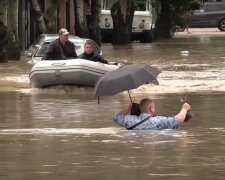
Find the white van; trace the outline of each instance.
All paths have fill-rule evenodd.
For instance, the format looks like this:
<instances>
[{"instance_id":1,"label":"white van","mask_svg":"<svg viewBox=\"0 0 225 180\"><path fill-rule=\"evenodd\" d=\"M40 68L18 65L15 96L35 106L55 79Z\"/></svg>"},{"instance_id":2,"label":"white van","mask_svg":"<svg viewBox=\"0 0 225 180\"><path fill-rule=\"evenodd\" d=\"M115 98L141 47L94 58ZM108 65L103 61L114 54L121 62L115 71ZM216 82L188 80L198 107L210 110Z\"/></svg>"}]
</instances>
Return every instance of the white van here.
<instances>
[{"instance_id":1,"label":"white van","mask_svg":"<svg viewBox=\"0 0 225 180\"><path fill-rule=\"evenodd\" d=\"M155 25L156 15L156 0L134 0L134 4L135 10L133 19L132 30L132 41L136 40L140 40L140 42L152 42L153 36L153 30ZM112 16L111 18L110 10L113 4L117 2L119 0L101 0L101 8L100 25L102 37L102 42L111 42L113 26Z\"/></svg>"}]
</instances>

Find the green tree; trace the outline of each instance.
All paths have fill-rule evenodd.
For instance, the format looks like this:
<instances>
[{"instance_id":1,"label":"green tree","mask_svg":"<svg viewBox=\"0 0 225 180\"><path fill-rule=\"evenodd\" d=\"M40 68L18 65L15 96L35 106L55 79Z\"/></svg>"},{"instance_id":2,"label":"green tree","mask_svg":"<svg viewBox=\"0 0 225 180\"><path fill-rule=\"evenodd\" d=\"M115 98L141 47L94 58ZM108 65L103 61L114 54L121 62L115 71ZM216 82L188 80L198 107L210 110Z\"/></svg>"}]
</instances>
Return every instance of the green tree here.
<instances>
[{"instance_id":1,"label":"green tree","mask_svg":"<svg viewBox=\"0 0 225 180\"><path fill-rule=\"evenodd\" d=\"M20 42L18 36L18 10L19 0L14 0L12 1L8 1L7 21L7 32L8 30L7 37L7 42L8 40L7 47L7 51L8 59L13 60L19 60L20 58Z\"/></svg>"},{"instance_id":2,"label":"green tree","mask_svg":"<svg viewBox=\"0 0 225 180\"><path fill-rule=\"evenodd\" d=\"M8 58L7 60L7 51L6 53L7 45L7 25L6 27L7 23L7 9L8 1L6 0L0 0L0 62L7 62Z\"/></svg>"},{"instance_id":3,"label":"green tree","mask_svg":"<svg viewBox=\"0 0 225 180\"><path fill-rule=\"evenodd\" d=\"M81 37L88 37L92 39L98 43L100 46L101 39L100 24L99 26L100 20L101 1L99 0L75 0L75 29L76 35L80 36ZM118 0L118 2L114 4L114 5L111 10L111 14L113 19L113 27L114 25L113 34L113 44L127 44L131 43L131 36L133 16L134 14L133 0Z\"/></svg>"},{"instance_id":4,"label":"green tree","mask_svg":"<svg viewBox=\"0 0 225 180\"><path fill-rule=\"evenodd\" d=\"M200 3L199 1L191 0L185 0L181 1L171 0L171 10L172 28L176 30L176 28L186 28L188 24L190 14L192 14L194 10L199 9L200 7Z\"/></svg>"},{"instance_id":5,"label":"green tree","mask_svg":"<svg viewBox=\"0 0 225 180\"><path fill-rule=\"evenodd\" d=\"M100 45L101 43L100 24L99 26L100 20L100 14L101 4L100 0L89 0L91 1L83 0L75 0L75 29L76 35L81 36L79 37L84 37L93 39L96 43Z\"/></svg>"},{"instance_id":6,"label":"green tree","mask_svg":"<svg viewBox=\"0 0 225 180\"><path fill-rule=\"evenodd\" d=\"M113 27L112 44L127 44L131 43L132 24L134 13L134 11L133 0L118 0L118 2L113 5L111 9L111 14L113 21Z\"/></svg>"},{"instance_id":7,"label":"green tree","mask_svg":"<svg viewBox=\"0 0 225 180\"><path fill-rule=\"evenodd\" d=\"M37 34L51 33L55 33L56 25L56 19L57 9L59 6L59 0L51 0L45 1L46 10L43 13L41 10L40 5L38 0L30 0L30 1L32 8L32 15L34 16L36 27Z\"/></svg>"},{"instance_id":8,"label":"green tree","mask_svg":"<svg viewBox=\"0 0 225 180\"><path fill-rule=\"evenodd\" d=\"M30 0L31 6L32 6L32 10L36 25L37 34L42 34L47 33L47 29L44 19L42 12L40 8L40 6L38 0Z\"/></svg>"},{"instance_id":9,"label":"green tree","mask_svg":"<svg viewBox=\"0 0 225 180\"><path fill-rule=\"evenodd\" d=\"M171 38L171 35L175 32L177 28L184 28L187 26L189 15L195 10L200 8L200 1L194 0L181 0L183 1L175 0L159 0L159 3L161 3L161 12L159 12L159 16L156 23L156 33L157 37L170 38Z\"/></svg>"},{"instance_id":10,"label":"green tree","mask_svg":"<svg viewBox=\"0 0 225 180\"><path fill-rule=\"evenodd\" d=\"M43 15L45 23L47 30L48 33L55 33L56 27L56 21L57 9L59 6L59 0L48 0L46 3L46 11Z\"/></svg>"},{"instance_id":11,"label":"green tree","mask_svg":"<svg viewBox=\"0 0 225 180\"><path fill-rule=\"evenodd\" d=\"M18 37L18 5L19 1L17 0L11 1L1 0L0 3L0 61L5 63L8 59L13 60L19 60L20 58L20 43Z\"/></svg>"},{"instance_id":12,"label":"green tree","mask_svg":"<svg viewBox=\"0 0 225 180\"><path fill-rule=\"evenodd\" d=\"M88 5L86 1L85 3L84 0L74 0L75 12L75 29L76 35L80 36L81 37L89 37L88 25L87 24L86 10L88 9Z\"/></svg>"},{"instance_id":13,"label":"green tree","mask_svg":"<svg viewBox=\"0 0 225 180\"><path fill-rule=\"evenodd\" d=\"M4 22L0 21L0 62L7 62L8 59L7 58L6 48L7 42L7 37L6 39L7 35L7 27L2 23Z\"/></svg>"},{"instance_id":14,"label":"green tree","mask_svg":"<svg viewBox=\"0 0 225 180\"><path fill-rule=\"evenodd\" d=\"M100 21L100 16L101 4L101 0L92 0L91 3L91 14L89 15L90 21L87 22L88 26L89 34L91 39L93 39L96 43L100 45L101 43L101 38L100 23L99 25ZM86 18L87 16L89 14L86 14Z\"/></svg>"},{"instance_id":15,"label":"green tree","mask_svg":"<svg viewBox=\"0 0 225 180\"><path fill-rule=\"evenodd\" d=\"M156 36L157 38L161 37L165 38L169 38L171 37L170 34L170 30L172 26L171 25L171 21L170 16L171 12L170 7L170 0L161 0L160 3L161 8L161 12L159 12L159 15L156 21Z\"/></svg>"}]
</instances>

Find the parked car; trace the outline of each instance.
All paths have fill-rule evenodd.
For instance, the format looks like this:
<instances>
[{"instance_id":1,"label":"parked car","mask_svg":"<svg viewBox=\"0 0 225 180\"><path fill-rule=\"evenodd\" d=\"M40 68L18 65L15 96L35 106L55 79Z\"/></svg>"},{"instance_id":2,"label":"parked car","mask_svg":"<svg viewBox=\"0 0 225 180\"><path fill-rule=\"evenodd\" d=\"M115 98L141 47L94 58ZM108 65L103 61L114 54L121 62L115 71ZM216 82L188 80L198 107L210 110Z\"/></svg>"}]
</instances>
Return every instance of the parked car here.
<instances>
[{"instance_id":1,"label":"parked car","mask_svg":"<svg viewBox=\"0 0 225 180\"><path fill-rule=\"evenodd\" d=\"M28 63L33 64L37 63L37 62L41 61L44 55L47 51L51 42L58 38L58 34L43 34L35 41L34 45L33 43L29 49L28 48L27 55ZM99 54L103 56L103 54L99 46L93 40L84 38L81 38L77 36L71 35L69 35L69 40L74 43L75 47L75 52L76 50L77 55L79 55L84 52L84 45L86 42L87 41L92 41L92 42L94 46L94 52Z\"/></svg>"},{"instance_id":2,"label":"parked car","mask_svg":"<svg viewBox=\"0 0 225 180\"><path fill-rule=\"evenodd\" d=\"M221 31L225 31L225 2L205 2L200 9L193 12L194 13L190 15L189 23L189 27L193 28L195 27L199 28L204 27L216 27Z\"/></svg>"},{"instance_id":3,"label":"parked car","mask_svg":"<svg viewBox=\"0 0 225 180\"><path fill-rule=\"evenodd\" d=\"M58 35L54 34L40 34L35 40L33 44L31 45L27 51L25 51L25 55L29 56L37 50L43 42L49 39L54 39L58 37Z\"/></svg>"}]
</instances>

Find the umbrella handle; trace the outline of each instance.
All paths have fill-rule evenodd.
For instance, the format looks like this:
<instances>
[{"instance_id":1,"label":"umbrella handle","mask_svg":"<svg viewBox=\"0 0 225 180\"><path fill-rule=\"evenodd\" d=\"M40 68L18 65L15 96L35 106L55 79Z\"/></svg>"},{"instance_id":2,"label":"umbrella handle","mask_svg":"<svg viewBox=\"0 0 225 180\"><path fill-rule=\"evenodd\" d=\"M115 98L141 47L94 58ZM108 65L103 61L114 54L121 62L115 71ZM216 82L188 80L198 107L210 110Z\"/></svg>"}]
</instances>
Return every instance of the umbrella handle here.
<instances>
[{"instance_id":1,"label":"umbrella handle","mask_svg":"<svg viewBox=\"0 0 225 180\"><path fill-rule=\"evenodd\" d=\"M129 89L128 92L131 103L133 103L130 93Z\"/></svg>"},{"instance_id":2,"label":"umbrella handle","mask_svg":"<svg viewBox=\"0 0 225 180\"><path fill-rule=\"evenodd\" d=\"M98 95L98 104L100 104L100 97Z\"/></svg>"}]
</instances>

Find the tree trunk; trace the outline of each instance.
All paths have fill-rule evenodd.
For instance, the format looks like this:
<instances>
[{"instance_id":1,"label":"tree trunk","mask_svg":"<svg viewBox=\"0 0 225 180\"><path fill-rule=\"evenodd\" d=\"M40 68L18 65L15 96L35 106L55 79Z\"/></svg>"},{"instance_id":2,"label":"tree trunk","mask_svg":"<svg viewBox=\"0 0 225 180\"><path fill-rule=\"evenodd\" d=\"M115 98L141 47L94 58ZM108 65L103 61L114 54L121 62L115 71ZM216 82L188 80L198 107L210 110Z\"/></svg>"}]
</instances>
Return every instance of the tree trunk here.
<instances>
[{"instance_id":1,"label":"tree trunk","mask_svg":"<svg viewBox=\"0 0 225 180\"><path fill-rule=\"evenodd\" d=\"M7 49L7 26L6 28L7 22L7 11L8 1L6 0L0 0L0 62L6 62L8 61L7 56L6 47Z\"/></svg>"},{"instance_id":2,"label":"tree trunk","mask_svg":"<svg viewBox=\"0 0 225 180\"><path fill-rule=\"evenodd\" d=\"M91 3L91 7L90 22L88 21L87 20L89 32L90 38L96 42L100 47L101 44L101 37L100 24L99 26L100 20L100 15L101 5L101 1L99 0L92 0Z\"/></svg>"},{"instance_id":3,"label":"tree trunk","mask_svg":"<svg viewBox=\"0 0 225 180\"><path fill-rule=\"evenodd\" d=\"M134 0L118 0L118 2L113 5L111 9L111 14L113 21L113 27L112 44L127 44L131 43L132 24L134 14L133 1Z\"/></svg>"},{"instance_id":4,"label":"tree trunk","mask_svg":"<svg viewBox=\"0 0 225 180\"><path fill-rule=\"evenodd\" d=\"M43 34L47 32L47 29L45 24L44 19L42 15L42 13L39 5L38 0L30 0L32 7L35 20L37 27L37 34Z\"/></svg>"},{"instance_id":5,"label":"tree trunk","mask_svg":"<svg viewBox=\"0 0 225 180\"><path fill-rule=\"evenodd\" d=\"M83 1L85 0L74 0L75 12L75 29L76 35L80 36L81 37L89 37L89 33L86 19L86 8L87 4Z\"/></svg>"},{"instance_id":6,"label":"tree trunk","mask_svg":"<svg viewBox=\"0 0 225 180\"><path fill-rule=\"evenodd\" d=\"M0 20L0 62L6 62L8 61L7 56L6 50L7 42L7 38L6 40L7 34L7 28Z\"/></svg>"},{"instance_id":7,"label":"tree trunk","mask_svg":"<svg viewBox=\"0 0 225 180\"><path fill-rule=\"evenodd\" d=\"M55 33L57 29L56 27L56 23L57 9L59 5L59 0L48 0L46 4L46 11L44 15L44 19L48 34L49 33Z\"/></svg>"},{"instance_id":8,"label":"tree trunk","mask_svg":"<svg viewBox=\"0 0 225 180\"><path fill-rule=\"evenodd\" d=\"M7 40L8 40L7 49L8 59L13 60L20 60L20 43L18 37L18 5L19 1L18 0L14 0L12 1L8 1L8 11L7 15L8 19L7 24L8 33Z\"/></svg>"},{"instance_id":9,"label":"tree trunk","mask_svg":"<svg viewBox=\"0 0 225 180\"><path fill-rule=\"evenodd\" d=\"M170 0L161 0L161 12L158 19L157 18L156 25L156 35L159 39L161 37L164 38L171 38L171 32L170 34L171 27L170 10Z\"/></svg>"}]
</instances>

